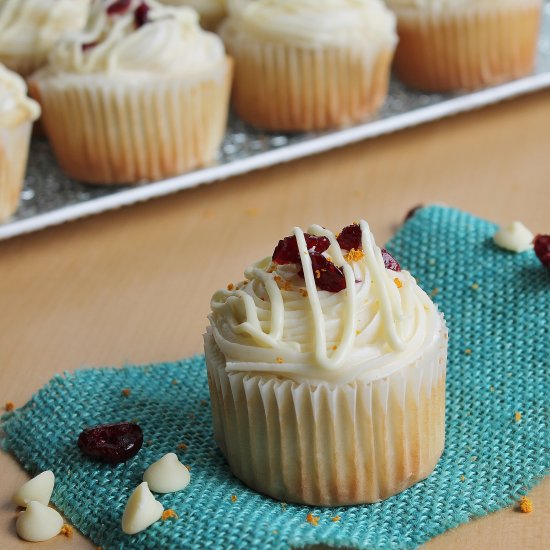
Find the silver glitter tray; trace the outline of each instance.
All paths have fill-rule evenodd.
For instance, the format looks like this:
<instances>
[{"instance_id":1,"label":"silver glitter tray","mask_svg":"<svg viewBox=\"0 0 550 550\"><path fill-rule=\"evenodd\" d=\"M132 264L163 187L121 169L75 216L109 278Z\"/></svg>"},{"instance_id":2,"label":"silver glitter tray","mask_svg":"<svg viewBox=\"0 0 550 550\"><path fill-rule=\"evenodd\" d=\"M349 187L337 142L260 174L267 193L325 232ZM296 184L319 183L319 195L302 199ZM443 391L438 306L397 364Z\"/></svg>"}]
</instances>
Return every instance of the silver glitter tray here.
<instances>
[{"instance_id":1,"label":"silver glitter tray","mask_svg":"<svg viewBox=\"0 0 550 550\"><path fill-rule=\"evenodd\" d=\"M411 91L396 81L392 81L388 99L379 114L369 122L341 130L295 134L282 134L266 133L246 125L235 117L230 117L226 135L218 159L214 165L169 179L137 186L111 186L105 187L85 185L66 177L57 165L47 140L34 139L30 151L28 168L20 207L11 220L0 226L0 240L61 223L178 191L342 146L365 139L385 134L498 102L511 97L550 87L550 1L545 2L538 60L534 74L526 78L472 93L442 94L427 94Z\"/></svg>"}]
</instances>

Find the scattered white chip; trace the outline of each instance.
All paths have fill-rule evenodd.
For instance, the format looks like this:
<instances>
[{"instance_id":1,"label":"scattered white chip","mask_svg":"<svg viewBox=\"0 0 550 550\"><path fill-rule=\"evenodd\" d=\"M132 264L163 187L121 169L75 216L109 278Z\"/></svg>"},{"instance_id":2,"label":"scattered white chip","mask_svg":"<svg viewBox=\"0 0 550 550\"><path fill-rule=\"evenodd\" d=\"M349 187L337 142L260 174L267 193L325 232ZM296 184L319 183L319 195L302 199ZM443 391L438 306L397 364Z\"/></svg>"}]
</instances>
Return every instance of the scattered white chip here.
<instances>
[{"instance_id":1,"label":"scattered white chip","mask_svg":"<svg viewBox=\"0 0 550 550\"><path fill-rule=\"evenodd\" d=\"M496 245L504 249L515 252L523 252L532 248L532 244L534 236L520 221L514 221L514 222L506 226L501 227L494 236L493 239Z\"/></svg>"},{"instance_id":2,"label":"scattered white chip","mask_svg":"<svg viewBox=\"0 0 550 550\"><path fill-rule=\"evenodd\" d=\"M59 534L63 526L63 520L60 514L55 510L37 501L28 502L26 510L21 513L17 519L16 524L16 530L19 537L27 541L34 542L46 541L54 537Z\"/></svg>"},{"instance_id":3,"label":"scattered white chip","mask_svg":"<svg viewBox=\"0 0 550 550\"><path fill-rule=\"evenodd\" d=\"M48 505L54 487L55 477L52 471L48 470L41 473L21 486L17 492L13 495L12 500L15 504L25 507L30 501L36 501L46 506Z\"/></svg>"},{"instance_id":4,"label":"scattered white chip","mask_svg":"<svg viewBox=\"0 0 550 550\"><path fill-rule=\"evenodd\" d=\"M142 531L160 519L164 510L163 505L156 500L149 489L147 482L143 482L133 492L128 501L122 517L122 530L127 534L135 534Z\"/></svg>"},{"instance_id":5,"label":"scattered white chip","mask_svg":"<svg viewBox=\"0 0 550 550\"><path fill-rule=\"evenodd\" d=\"M190 475L189 471L179 460L175 453L169 453L148 467L144 474L143 478L148 484L152 491L160 493L166 493L179 491L185 488L190 483Z\"/></svg>"}]
</instances>

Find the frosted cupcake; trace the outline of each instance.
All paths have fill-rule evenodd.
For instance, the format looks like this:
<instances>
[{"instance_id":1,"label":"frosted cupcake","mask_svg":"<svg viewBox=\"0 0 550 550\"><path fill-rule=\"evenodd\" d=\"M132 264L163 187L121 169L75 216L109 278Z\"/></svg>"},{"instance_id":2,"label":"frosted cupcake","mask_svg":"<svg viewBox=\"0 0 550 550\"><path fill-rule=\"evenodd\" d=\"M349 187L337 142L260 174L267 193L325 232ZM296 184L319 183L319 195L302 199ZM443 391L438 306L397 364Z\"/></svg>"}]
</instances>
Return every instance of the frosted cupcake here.
<instances>
[{"instance_id":1,"label":"frosted cupcake","mask_svg":"<svg viewBox=\"0 0 550 550\"><path fill-rule=\"evenodd\" d=\"M200 17L200 23L203 28L213 31L216 30L221 21L226 17L226 4L225 0L159 0L164 4L175 6L188 6L196 10Z\"/></svg>"},{"instance_id":2,"label":"frosted cupcake","mask_svg":"<svg viewBox=\"0 0 550 550\"><path fill-rule=\"evenodd\" d=\"M25 77L46 64L48 55L55 42L65 33L79 30L83 28L88 14L90 0L0 0L0 62Z\"/></svg>"},{"instance_id":3,"label":"frosted cupcake","mask_svg":"<svg viewBox=\"0 0 550 550\"><path fill-rule=\"evenodd\" d=\"M473 89L500 83L527 75L533 71L537 48L541 6L541 0L386 0L391 9L397 14L399 41L394 64L397 76L409 86L428 91L448 91L460 89Z\"/></svg>"},{"instance_id":4,"label":"frosted cupcake","mask_svg":"<svg viewBox=\"0 0 550 550\"><path fill-rule=\"evenodd\" d=\"M447 333L443 317L426 294L386 250L377 248L366 221L346 228L337 236L319 226L310 227L307 234L295 227L293 235L280 241L273 255L247 268L244 282L213 294L209 327L205 336L205 351L212 405L215 437L234 474L253 489L282 501L329 506L380 501L405 489L431 474L444 448Z\"/></svg>"},{"instance_id":5,"label":"frosted cupcake","mask_svg":"<svg viewBox=\"0 0 550 550\"><path fill-rule=\"evenodd\" d=\"M38 104L27 97L27 91L25 82L20 76L0 65L0 222L6 221L16 210L19 202L27 160L32 122L40 116L40 109Z\"/></svg>"},{"instance_id":6,"label":"frosted cupcake","mask_svg":"<svg viewBox=\"0 0 550 550\"><path fill-rule=\"evenodd\" d=\"M219 37L200 28L196 12L190 9L164 6L152 0L131 0L103 1L94 2L86 29L59 42L51 53L48 66L33 75L29 82L31 93L42 105L44 126L62 168L71 176L82 181L94 183L129 183L172 176L209 163L214 159L225 131L232 69Z\"/></svg>"},{"instance_id":7,"label":"frosted cupcake","mask_svg":"<svg viewBox=\"0 0 550 550\"><path fill-rule=\"evenodd\" d=\"M395 17L380 0L259 0L252 2L235 2L230 5L230 16L221 26L220 33L236 63L233 99L235 110L246 122L268 129L292 131L321 129L353 124L374 113L382 104L387 93L390 65L396 42Z\"/></svg>"}]
</instances>

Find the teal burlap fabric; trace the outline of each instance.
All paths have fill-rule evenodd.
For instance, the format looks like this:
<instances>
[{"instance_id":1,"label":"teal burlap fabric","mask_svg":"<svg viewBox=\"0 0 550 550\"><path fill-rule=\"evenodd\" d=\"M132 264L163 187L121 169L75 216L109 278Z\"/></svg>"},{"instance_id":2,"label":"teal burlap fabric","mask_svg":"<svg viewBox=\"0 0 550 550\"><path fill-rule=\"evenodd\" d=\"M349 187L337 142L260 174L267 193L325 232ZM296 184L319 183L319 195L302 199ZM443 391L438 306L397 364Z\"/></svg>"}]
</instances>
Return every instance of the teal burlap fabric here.
<instances>
[{"instance_id":1,"label":"teal burlap fabric","mask_svg":"<svg viewBox=\"0 0 550 550\"><path fill-rule=\"evenodd\" d=\"M531 252L516 255L496 248L491 239L496 226L459 211L440 207L429 207L418 212L388 245L404 267L415 273L424 289L433 293L446 317L450 333L448 373L446 450L433 475L401 494L378 504L327 509L282 504L249 490L231 476L212 439L208 389L202 355L175 363L119 369L84 370L56 377L25 406L4 418L5 444L31 474L51 468L57 477L52 501L77 528L105 550L116 548L162 549L191 548L290 548L322 543L336 547L370 548L413 548L445 530L508 505L527 491L550 467L549 423L550 377L550 275ZM158 497L165 507L175 509L180 519L159 522L138 536L123 535L119 524L129 494L141 480L145 466L173 450L191 467L192 482L185 491ZM98 423L135 419L141 424L147 442L136 458L114 468L83 459L75 443L81 428ZM305 521L308 512L320 517L317 527ZM120 395L123 388L132 389L128 398ZM515 422L515 411L521 412L521 421ZM177 449L184 442L188 450Z\"/></svg>"}]
</instances>

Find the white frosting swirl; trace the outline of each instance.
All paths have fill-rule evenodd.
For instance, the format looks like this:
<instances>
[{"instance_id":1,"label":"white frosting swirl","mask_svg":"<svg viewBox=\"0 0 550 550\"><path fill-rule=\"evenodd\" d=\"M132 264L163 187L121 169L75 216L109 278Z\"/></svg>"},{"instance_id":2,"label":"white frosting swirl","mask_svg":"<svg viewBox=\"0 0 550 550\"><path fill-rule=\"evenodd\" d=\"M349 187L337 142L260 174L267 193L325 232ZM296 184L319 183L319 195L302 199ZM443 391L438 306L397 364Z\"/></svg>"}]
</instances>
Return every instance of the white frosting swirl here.
<instances>
[{"instance_id":1,"label":"white frosting swirl","mask_svg":"<svg viewBox=\"0 0 550 550\"><path fill-rule=\"evenodd\" d=\"M5 127L13 127L25 121L38 119L40 112L40 108L38 104L27 96L27 88L24 80L17 74L7 69L0 63L0 126Z\"/></svg>"},{"instance_id":2,"label":"white frosting swirl","mask_svg":"<svg viewBox=\"0 0 550 550\"><path fill-rule=\"evenodd\" d=\"M128 73L135 75L152 73L165 76L192 75L207 71L225 62L224 46L219 37L200 28L196 12L189 8L164 6L153 0L145 1L148 6L147 23L139 27L136 26L135 11L143 2L139 0L131 0L129 9L120 14L109 15L105 9L115 1L95 0L85 30L60 41L52 51L49 60L49 72L76 73L80 74L101 73L124 76Z\"/></svg>"},{"instance_id":3,"label":"white frosting swirl","mask_svg":"<svg viewBox=\"0 0 550 550\"><path fill-rule=\"evenodd\" d=\"M317 289L303 232L298 227L294 230L300 250L301 266L272 264L270 257L260 261L245 270L246 280L232 290L220 290L212 297L211 330L217 345L225 357L228 371L278 374L298 380L344 382L387 375L404 364L412 363L429 348L437 344L444 326L437 308L407 271L395 272L385 268L380 249L376 246L367 222L361 221L363 257L344 255L334 235L320 226L313 226L308 229L309 234L326 236L332 244L324 255L330 256L336 265L342 266L347 288L337 293ZM304 279L298 274L303 269Z\"/></svg>"},{"instance_id":4,"label":"white frosting swirl","mask_svg":"<svg viewBox=\"0 0 550 550\"><path fill-rule=\"evenodd\" d=\"M247 32L265 40L295 44L301 47L317 47L355 44L376 43L382 46L392 47L396 42L395 17L381 0L258 0L250 2L238 2L230 4L231 17L225 23L229 28L226 32L232 32L231 28Z\"/></svg>"},{"instance_id":5,"label":"white frosting swirl","mask_svg":"<svg viewBox=\"0 0 550 550\"><path fill-rule=\"evenodd\" d=\"M44 63L50 50L63 33L79 30L84 26L90 5L90 0L0 0L0 54L18 55L27 54L35 56L43 56Z\"/></svg>"}]
</instances>

